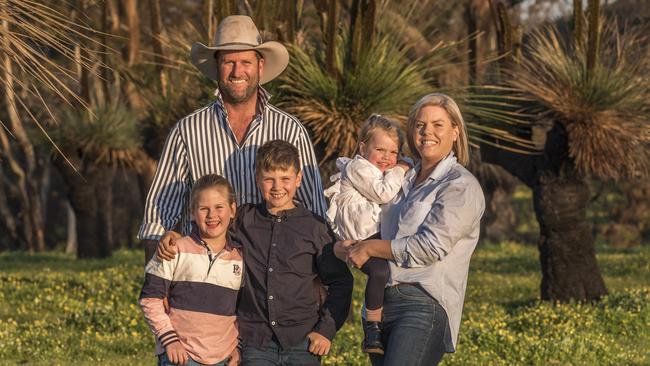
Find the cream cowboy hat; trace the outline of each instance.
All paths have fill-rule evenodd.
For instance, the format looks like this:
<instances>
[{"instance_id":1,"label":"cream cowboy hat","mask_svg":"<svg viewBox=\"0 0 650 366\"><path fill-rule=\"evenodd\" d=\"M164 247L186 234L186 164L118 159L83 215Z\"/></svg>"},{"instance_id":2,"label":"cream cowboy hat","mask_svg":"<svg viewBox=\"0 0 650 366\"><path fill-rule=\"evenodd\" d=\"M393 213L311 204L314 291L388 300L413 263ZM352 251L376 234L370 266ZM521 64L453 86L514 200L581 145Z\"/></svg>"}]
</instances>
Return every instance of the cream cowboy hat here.
<instances>
[{"instance_id":1,"label":"cream cowboy hat","mask_svg":"<svg viewBox=\"0 0 650 366\"><path fill-rule=\"evenodd\" d=\"M280 43L274 41L262 42L262 38L252 19L247 16L235 15L224 18L218 26L214 40L214 46L210 47L198 42L193 44L190 57L192 62L204 75L213 80L218 80L218 68L217 61L214 56L217 50L257 50L264 59L264 71L259 83L262 84L271 81L282 73L288 64L289 56L287 49Z\"/></svg>"}]
</instances>

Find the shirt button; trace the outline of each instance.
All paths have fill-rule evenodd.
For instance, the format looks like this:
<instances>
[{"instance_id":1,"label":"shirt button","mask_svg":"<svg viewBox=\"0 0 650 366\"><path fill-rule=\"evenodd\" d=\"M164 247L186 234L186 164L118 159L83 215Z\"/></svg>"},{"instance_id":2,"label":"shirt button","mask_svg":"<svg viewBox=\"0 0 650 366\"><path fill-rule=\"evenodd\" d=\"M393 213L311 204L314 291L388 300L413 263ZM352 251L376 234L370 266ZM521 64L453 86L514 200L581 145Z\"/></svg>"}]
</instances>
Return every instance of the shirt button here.
<instances>
[{"instance_id":1,"label":"shirt button","mask_svg":"<svg viewBox=\"0 0 650 366\"><path fill-rule=\"evenodd\" d=\"M276 220L278 223L282 221L281 218L277 218Z\"/></svg>"},{"instance_id":2,"label":"shirt button","mask_svg":"<svg viewBox=\"0 0 650 366\"><path fill-rule=\"evenodd\" d=\"M269 268L268 270L269 272L273 272L273 268Z\"/></svg>"},{"instance_id":3,"label":"shirt button","mask_svg":"<svg viewBox=\"0 0 650 366\"><path fill-rule=\"evenodd\" d=\"M274 299L273 295L271 295L267 298L270 300L273 300Z\"/></svg>"},{"instance_id":4,"label":"shirt button","mask_svg":"<svg viewBox=\"0 0 650 366\"><path fill-rule=\"evenodd\" d=\"M272 243L272 245L271 243L272 247L276 247L276 243Z\"/></svg>"},{"instance_id":5,"label":"shirt button","mask_svg":"<svg viewBox=\"0 0 650 366\"><path fill-rule=\"evenodd\" d=\"M271 321L271 325L274 326L277 324L276 321Z\"/></svg>"}]
</instances>

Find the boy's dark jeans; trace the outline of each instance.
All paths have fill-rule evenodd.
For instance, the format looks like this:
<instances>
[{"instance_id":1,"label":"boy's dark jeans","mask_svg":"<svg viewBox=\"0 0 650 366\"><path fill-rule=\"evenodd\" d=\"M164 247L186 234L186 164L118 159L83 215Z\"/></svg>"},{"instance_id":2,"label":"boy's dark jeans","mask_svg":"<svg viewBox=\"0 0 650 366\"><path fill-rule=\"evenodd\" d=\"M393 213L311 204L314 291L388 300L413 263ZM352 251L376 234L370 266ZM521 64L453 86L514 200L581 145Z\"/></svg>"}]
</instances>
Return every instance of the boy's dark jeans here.
<instances>
[{"instance_id":1,"label":"boy's dark jeans","mask_svg":"<svg viewBox=\"0 0 650 366\"><path fill-rule=\"evenodd\" d=\"M242 365L251 366L316 366L320 365L320 357L310 353L308 349L309 345L309 339L307 338L298 345L283 350L277 341L274 336L268 345L262 348L258 348L250 346L244 346L242 353Z\"/></svg>"}]
</instances>

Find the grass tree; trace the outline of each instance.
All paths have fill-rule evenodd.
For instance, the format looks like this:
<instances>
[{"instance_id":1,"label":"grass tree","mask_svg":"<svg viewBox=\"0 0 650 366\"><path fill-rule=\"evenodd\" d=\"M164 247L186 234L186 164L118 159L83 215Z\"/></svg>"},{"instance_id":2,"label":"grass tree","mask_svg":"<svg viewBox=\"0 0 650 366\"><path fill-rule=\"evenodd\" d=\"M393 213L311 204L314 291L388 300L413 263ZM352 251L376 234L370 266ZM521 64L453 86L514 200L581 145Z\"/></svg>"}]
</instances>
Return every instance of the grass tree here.
<instances>
[{"instance_id":1,"label":"grass tree","mask_svg":"<svg viewBox=\"0 0 650 366\"><path fill-rule=\"evenodd\" d=\"M565 37L553 26L532 33L523 48L521 57L506 64L502 75L511 100L519 106L518 112L531 116L532 132L541 131L543 153L535 156L518 155L485 147L482 154L488 161L499 163L533 189L534 208L540 227L539 249L542 272L541 299L562 301L598 299L607 293L596 259L592 231L586 217L586 209L590 199L588 179L611 180L623 180L648 176L650 131L648 120L650 109L650 90L648 81L648 47L642 33L634 30L621 30L615 21L603 19L598 13L597 6L590 4L589 22L584 22L582 13L577 13L573 37Z\"/></svg>"},{"instance_id":2,"label":"grass tree","mask_svg":"<svg viewBox=\"0 0 650 366\"><path fill-rule=\"evenodd\" d=\"M312 131L314 142L323 147L322 160L330 160L336 154L350 156L353 152L359 127L373 112L395 117L405 114L412 103L419 97L427 93L430 89L425 73L425 64L431 60L422 59L415 62L409 62L405 54L407 50L397 45L388 37L380 38L373 47L363 47L354 66L347 64L349 48L345 46L345 39L338 37L334 62L337 72L333 75L328 71L326 51L316 48L307 51L296 45L289 46L292 61L289 65L280 85L281 99L277 105L298 117Z\"/></svg>"},{"instance_id":3,"label":"grass tree","mask_svg":"<svg viewBox=\"0 0 650 366\"><path fill-rule=\"evenodd\" d=\"M123 102L116 101L111 104L93 106L90 111L80 110L69 111L62 116L60 126L50 128L53 138L63 151L70 163L65 163L60 155L55 156L54 161L70 190L70 203L76 215L76 224L78 246L77 258L103 258L111 255L113 247L113 179L119 169L136 167L138 162L142 160L140 142L138 121L134 113L126 108Z\"/></svg>"}]
</instances>

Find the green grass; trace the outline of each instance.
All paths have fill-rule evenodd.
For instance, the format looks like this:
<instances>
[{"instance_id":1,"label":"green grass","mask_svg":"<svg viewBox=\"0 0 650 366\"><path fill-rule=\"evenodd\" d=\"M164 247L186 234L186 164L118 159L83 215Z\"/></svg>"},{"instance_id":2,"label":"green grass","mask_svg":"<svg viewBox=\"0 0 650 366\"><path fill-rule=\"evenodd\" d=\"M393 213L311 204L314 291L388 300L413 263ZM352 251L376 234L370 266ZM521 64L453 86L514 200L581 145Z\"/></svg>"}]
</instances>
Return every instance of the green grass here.
<instances>
[{"instance_id":1,"label":"green grass","mask_svg":"<svg viewBox=\"0 0 650 366\"><path fill-rule=\"evenodd\" d=\"M540 274L536 248L512 243L480 247L475 254L471 265L463 320L457 353L445 356L443 365L650 365L648 350L650 343L650 246L624 250L603 248L598 256L610 295L597 304L572 304L556 305L538 302ZM76 260L59 253L38 254L0 253L0 364L50 365L55 364L77 365L96 364L126 365L138 364L153 365L153 337L146 326L136 303L143 275L141 251L119 251L109 260ZM367 365L367 359L359 350L361 335L358 318L364 276L355 272L358 280L355 289L354 308L349 322L337 335L331 355L323 360L325 365Z\"/></svg>"}]
</instances>

